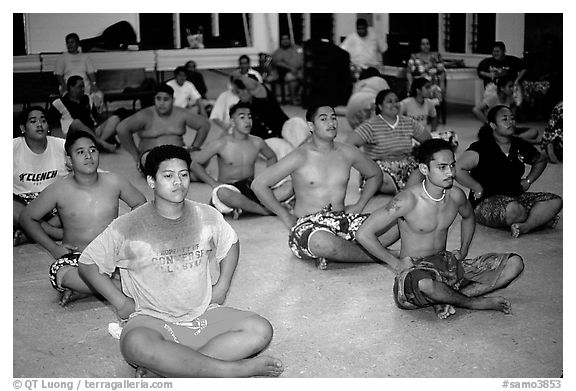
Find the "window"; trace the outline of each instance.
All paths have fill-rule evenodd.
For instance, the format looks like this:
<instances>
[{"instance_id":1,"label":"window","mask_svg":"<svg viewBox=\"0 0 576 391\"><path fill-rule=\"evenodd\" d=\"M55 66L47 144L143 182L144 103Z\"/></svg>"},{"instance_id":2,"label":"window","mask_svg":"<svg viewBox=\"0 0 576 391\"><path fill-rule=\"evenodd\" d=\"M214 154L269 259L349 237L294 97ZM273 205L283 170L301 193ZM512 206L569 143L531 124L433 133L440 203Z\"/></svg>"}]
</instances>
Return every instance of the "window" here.
<instances>
[{"instance_id":1,"label":"window","mask_svg":"<svg viewBox=\"0 0 576 391\"><path fill-rule=\"evenodd\" d=\"M13 13L13 55L26 55L25 29L25 21L23 13Z\"/></svg>"},{"instance_id":2,"label":"window","mask_svg":"<svg viewBox=\"0 0 576 391\"><path fill-rule=\"evenodd\" d=\"M471 49L472 53L483 54L491 54L492 52L493 44L495 40L496 14L487 14L484 13L480 14L472 14L471 39Z\"/></svg>"},{"instance_id":3,"label":"window","mask_svg":"<svg viewBox=\"0 0 576 391\"><path fill-rule=\"evenodd\" d=\"M304 32L303 23L304 21L303 14L291 13L292 14L280 13L279 16L279 36L286 34L290 35L293 34L294 42L298 45L302 45L303 39L303 30ZM290 16L290 18L287 17Z\"/></svg>"},{"instance_id":4,"label":"window","mask_svg":"<svg viewBox=\"0 0 576 391\"><path fill-rule=\"evenodd\" d=\"M251 31L251 15L239 13L224 13L212 14L208 13L182 14L158 13L160 14L140 14L141 48L145 50L160 49L189 48L188 35L202 34L204 48L250 47L252 42Z\"/></svg>"},{"instance_id":5,"label":"window","mask_svg":"<svg viewBox=\"0 0 576 391\"><path fill-rule=\"evenodd\" d=\"M458 14L444 14L443 17L444 47L447 52L466 53L466 14Z\"/></svg>"},{"instance_id":6,"label":"window","mask_svg":"<svg viewBox=\"0 0 576 391\"><path fill-rule=\"evenodd\" d=\"M452 53L481 54L491 54L492 50L492 46L495 39L496 21L496 14L483 13L479 14L467 14L460 13L456 14L442 14L442 27L441 36L445 51Z\"/></svg>"},{"instance_id":7,"label":"window","mask_svg":"<svg viewBox=\"0 0 576 391\"><path fill-rule=\"evenodd\" d=\"M203 38L204 48L244 47L251 46L253 39L251 36L251 14L244 13L226 13L210 14L207 13L203 14L179 14L180 32L180 47L188 47L187 35L189 30L193 34L202 34Z\"/></svg>"}]
</instances>

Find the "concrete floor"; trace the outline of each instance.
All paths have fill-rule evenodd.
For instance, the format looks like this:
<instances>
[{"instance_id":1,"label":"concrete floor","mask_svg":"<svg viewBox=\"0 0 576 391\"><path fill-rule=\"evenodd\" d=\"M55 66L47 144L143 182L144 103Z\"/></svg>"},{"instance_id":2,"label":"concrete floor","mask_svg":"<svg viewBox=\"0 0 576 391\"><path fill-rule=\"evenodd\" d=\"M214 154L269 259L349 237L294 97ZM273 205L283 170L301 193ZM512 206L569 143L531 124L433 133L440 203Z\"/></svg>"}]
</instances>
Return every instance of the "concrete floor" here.
<instances>
[{"instance_id":1,"label":"concrete floor","mask_svg":"<svg viewBox=\"0 0 576 391\"><path fill-rule=\"evenodd\" d=\"M275 330L274 338L266 353L280 358L285 364L284 377L295 378L371 377L386 378L458 377L557 378L563 371L563 273L562 248L563 218L556 229L548 229L513 239L508 232L478 226L469 254L474 256L491 251L517 252L524 257L526 268L519 280L500 293L511 300L513 314L458 309L455 315L444 321L438 320L431 309L408 311L397 309L392 298L393 272L379 264L330 264L328 271L319 271L312 263L299 260L292 255L287 245L287 230L276 217L242 217L239 221L228 220L238 233L241 244L240 261L225 305L254 311L269 319ZM51 256L34 243L13 248L13 377L132 377L135 371L122 359L118 344L107 332L108 323L116 321L115 314L107 303L91 298L74 302L63 308L57 305L58 293L51 288L47 274ZM100 167L124 175L150 199L152 194L127 153L121 150L114 154L102 154ZM440 127L457 131L461 142L460 153L474 140L479 124L468 112L449 112L448 124ZM563 194L562 165L550 165L531 189ZM203 202L208 202L209 185L193 183L187 198ZM449 233L448 248L457 248L460 239L458 219ZM348 201L357 197L357 172L353 174L348 190ZM380 196L369 203L371 211L389 198ZM340 137L350 129L344 117L340 117ZM286 106L287 114L303 116L303 109ZM129 210L123 205L120 213ZM217 137L213 131L208 139Z\"/></svg>"}]
</instances>

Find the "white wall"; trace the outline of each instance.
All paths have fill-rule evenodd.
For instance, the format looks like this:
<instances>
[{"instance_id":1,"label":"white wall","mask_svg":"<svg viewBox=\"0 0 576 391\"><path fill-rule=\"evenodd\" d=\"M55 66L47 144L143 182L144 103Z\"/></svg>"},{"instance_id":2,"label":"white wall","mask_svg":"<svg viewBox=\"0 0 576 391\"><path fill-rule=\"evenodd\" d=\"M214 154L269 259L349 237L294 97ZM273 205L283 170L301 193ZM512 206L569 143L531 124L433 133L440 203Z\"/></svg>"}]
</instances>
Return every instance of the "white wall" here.
<instances>
[{"instance_id":1,"label":"white wall","mask_svg":"<svg viewBox=\"0 0 576 391\"><path fill-rule=\"evenodd\" d=\"M279 47L279 22L277 13L270 13L266 14L262 13L252 14L253 27L252 32L252 45L260 52L271 53Z\"/></svg>"},{"instance_id":2,"label":"white wall","mask_svg":"<svg viewBox=\"0 0 576 391\"><path fill-rule=\"evenodd\" d=\"M139 31L138 14L132 13L122 14L104 13L100 14L96 13L90 14L26 14L26 23L28 30L28 53L57 52L62 52L66 50L65 41L65 37L68 33L75 32L79 35L80 39L91 38L101 35L104 29L121 20L126 20L131 24L139 37Z\"/></svg>"},{"instance_id":3,"label":"white wall","mask_svg":"<svg viewBox=\"0 0 576 391\"><path fill-rule=\"evenodd\" d=\"M503 41L506 46L506 53L509 55L513 55L522 58L524 50L525 20L525 14L513 14L505 13L503 14L496 14L496 32L495 36L496 40Z\"/></svg>"},{"instance_id":4,"label":"white wall","mask_svg":"<svg viewBox=\"0 0 576 391\"><path fill-rule=\"evenodd\" d=\"M357 18L356 14L352 13L333 13L334 19L334 44L339 45L341 41L341 37L345 37L350 34L356 31L355 23Z\"/></svg>"}]
</instances>

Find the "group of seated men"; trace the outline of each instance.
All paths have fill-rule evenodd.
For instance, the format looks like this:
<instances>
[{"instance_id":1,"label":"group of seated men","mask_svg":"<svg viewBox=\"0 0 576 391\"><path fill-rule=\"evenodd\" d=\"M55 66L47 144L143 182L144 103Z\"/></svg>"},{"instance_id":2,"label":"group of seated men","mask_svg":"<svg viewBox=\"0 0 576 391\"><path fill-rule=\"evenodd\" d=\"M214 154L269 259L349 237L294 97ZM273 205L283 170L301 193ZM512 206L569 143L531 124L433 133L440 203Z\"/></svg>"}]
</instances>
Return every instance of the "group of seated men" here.
<instances>
[{"instance_id":1,"label":"group of seated men","mask_svg":"<svg viewBox=\"0 0 576 391\"><path fill-rule=\"evenodd\" d=\"M491 253L467 259L475 228L474 212L464 192L454 185L456 159L450 143L439 139L423 141L418 150L418 169L425 178L420 185L409 187L395 195L391 201L371 214L362 212L382 185L382 173L376 164L355 146L335 141L339 124L333 106L317 104L306 111L305 126L309 135L292 144L285 156L278 156L274 144L252 130L258 126L286 140L286 118L279 131L270 127L264 114L270 106L268 92L247 75L233 79L240 99L228 109L230 124L221 137L204 145L211 124L204 116L176 105L175 89L166 83L159 86L154 96L154 104L117 121L115 128L120 143L130 154L155 195L149 202L135 187L115 174L98 171L100 149L108 133L71 125L64 147L71 174L47 187L21 213L19 222L30 238L45 247L55 259L50 268L50 282L61 293L62 306L72 298L98 293L109 301L122 319L129 319L120 336L121 351L126 360L140 370L167 376L279 376L283 369L279 359L256 355L265 349L272 337L272 325L259 315L222 306L239 259L239 238L220 213L233 213L236 217L245 212L278 216L289 230L289 248L297 258L316 261L322 270L331 262L382 262L395 272L393 296L399 308L410 309L432 306L441 319L456 313L454 307L511 312L511 304L505 297L483 295L505 287L518 277L525 266L520 255L513 253ZM211 204L220 211L186 199L191 180L203 180L213 188ZM43 217L56 208L63 230L62 241L53 240L42 228ZM366 180L355 204L344 203L352 167ZM460 249L446 251L448 231L458 215L462 217ZM204 166L214 156L218 161L218 179L211 177ZM118 218L119 199L127 203L134 210ZM256 176L255 165L261 155L266 159L266 169ZM197 131L190 147L183 140L189 127ZM400 238L399 254L387 249ZM174 261L168 264L159 259L168 256ZM140 141L137 146L132 135L137 133ZM183 74L177 68L176 79Z\"/></svg>"}]
</instances>

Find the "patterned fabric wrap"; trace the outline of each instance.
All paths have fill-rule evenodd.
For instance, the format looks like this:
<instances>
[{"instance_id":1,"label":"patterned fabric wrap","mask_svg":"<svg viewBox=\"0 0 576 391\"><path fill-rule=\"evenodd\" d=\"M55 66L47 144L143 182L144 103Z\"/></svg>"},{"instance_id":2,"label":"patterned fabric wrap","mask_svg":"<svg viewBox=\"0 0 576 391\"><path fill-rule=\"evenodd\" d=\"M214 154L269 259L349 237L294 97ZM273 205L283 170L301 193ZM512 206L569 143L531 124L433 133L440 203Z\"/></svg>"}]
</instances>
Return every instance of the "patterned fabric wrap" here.
<instances>
[{"instance_id":1,"label":"patterned fabric wrap","mask_svg":"<svg viewBox=\"0 0 576 391\"><path fill-rule=\"evenodd\" d=\"M49 276L51 284L53 288L60 292L64 292L66 290L60 286L57 279L57 273L59 269L65 266L78 267L78 260L81 254L80 252L74 252L65 255L60 258L51 264L49 271Z\"/></svg>"},{"instance_id":2,"label":"patterned fabric wrap","mask_svg":"<svg viewBox=\"0 0 576 391\"><path fill-rule=\"evenodd\" d=\"M557 195L552 193L542 192L526 192L517 197L515 197L504 195L499 195L491 196L485 199L476 206L474 210L476 221L480 224L495 228L502 228L510 226L506 222L506 208L509 203L516 201L530 211L537 202L542 202L554 199L561 198Z\"/></svg>"},{"instance_id":3,"label":"patterned fabric wrap","mask_svg":"<svg viewBox=\"0 0 576 391\"><path fill-rule=\"evenodd\" d=\"M380 168L383 174L386 173L392 178L397 192L398 192L404 189L409 178L412 172L418 169L418 165L414 158L411 156L401 160L387 161L377 160L375 161ZM366 182L366 178L362 175L361 180L360 190L362 190Z\"/></svg>"},{"instance_id":4,"label":"patterned fabric wrap","mask_svg":"<svg viewBox=\"0 0 576 391\"><path fill-rule=\"evenodd\" d=\"M556 156L562 162L563 154L563 102L561 102L556 105L552 111L551 116L544 130L542 141L543 150L547 150L548 146L551 145Z\"/></svg>"},{"instance_id":5,"label":"patterned fabric wrap","mask_svg":"<svg viewBox=\"0 0 576 391\"><path fill-rule=\"evenodd\" d=\"M31 202L36 198L38 197L39 193L37 192L33 192L31 193L13 194L13 200L21 203L25 205L27 205ZM47 220L54 216L58 215L58 213L57 208L53 208L51 211L46 214L43 218L43 220Z\"/></svg>"},{"instance_id":6,"label":"patterned fabric wrap","mask_svg":"<svg viewBox=\"0 0 576 391\"><path fill-rule=\"evenodd\" d=\"M331 233L348 241L355 241L355 234L362 223L368 218L369 214L347 213L343 211L332 211L332 206L328 205L319 212L299 218L294 226L290 230L288 243L290 248L294 255L301 259L318 259L319 257L313 254L309 248L309 238L312 233L319 231L326 231Z\"/></svg>"}]
</instances>

